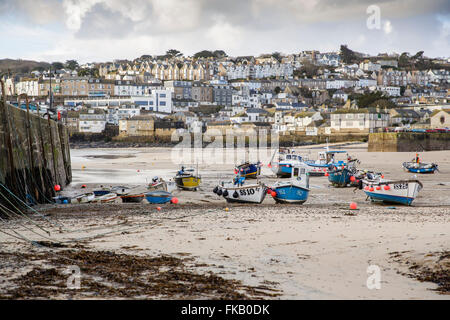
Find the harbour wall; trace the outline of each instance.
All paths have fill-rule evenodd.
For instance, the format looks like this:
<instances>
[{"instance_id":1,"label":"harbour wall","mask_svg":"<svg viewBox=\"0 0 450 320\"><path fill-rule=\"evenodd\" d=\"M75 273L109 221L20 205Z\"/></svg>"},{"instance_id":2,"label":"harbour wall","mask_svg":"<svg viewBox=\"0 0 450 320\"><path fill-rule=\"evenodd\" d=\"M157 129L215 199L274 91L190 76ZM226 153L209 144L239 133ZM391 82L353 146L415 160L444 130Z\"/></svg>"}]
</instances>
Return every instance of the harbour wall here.
<instances>
[{"instance_id":1,"label":"harbour wall","mask_svg":"<svg viewBox=\"0 0 450 320\"><path fill-rule=\"evenodd\" d=\"M71 182L72 178L69 139L68 132L65 126L52 120L45 119L31 113L8 104L3 100L0 104L0 203L9 208L22 204L17 198L27 203L49 203L55 195L54 186L59 184L62 188Z\"/></svg>"},{"instance_id":2,"label":"harbour wall","mask_svg":"<svg viewBox=\"0 0 450 320\"><path fill-rule=\"evenodd\" d=\"M368 149L369 152L418 152L427 151L450 150L450 133L425 133L403 132L396 133L388 132L382 133L373 133L369 134Z\"/></svg>"}]
</instances>

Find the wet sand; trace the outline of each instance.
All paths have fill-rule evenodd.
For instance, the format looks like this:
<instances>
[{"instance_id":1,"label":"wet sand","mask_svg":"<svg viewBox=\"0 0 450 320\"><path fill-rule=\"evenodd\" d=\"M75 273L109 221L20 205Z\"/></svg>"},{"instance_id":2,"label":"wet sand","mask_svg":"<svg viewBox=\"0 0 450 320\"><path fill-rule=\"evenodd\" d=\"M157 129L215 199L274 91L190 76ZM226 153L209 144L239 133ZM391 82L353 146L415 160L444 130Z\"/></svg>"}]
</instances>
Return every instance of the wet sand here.
<instances>
[{"instance_id":1,"label":"wet sand","mask_svg":"<svg viewBox=\"0 0 450 320\"><path fill-rule=\"evenodd\" d=\"M421 152L422 161L439 163L440 173L418 176L424 187L411 207L370 203L362 191L351 188L332 188L325 177L311 177L311 195L304 205L277 205L269 195L261 205L230 205L211 191L219 180L231 179L233 175L233 164L219 165L199 164L199 170L204 182L198 192L175 191L179 204L162 205L160 212L151 204L137 204L51 205L38 207L40 211L73 232L58 232L58 228L49 225L52 240L67 241L67 245L82 244L85 250L151 257L165 255L179 259L186 257L193 259L185 267L197 274L212 272L223 279L240 282L237 287L264 287L267 295L261 294L255 298L275 299L449 299L448 291L438 284L449 273L450 227L450 151ZM137 192L145 191L145 183L155 176L172 178L179 166L172 162L169 149L161 148L111 149L77 150L72 151L73 183L62 194L73 195L94 189L102 185L129 185ZM344 149L361 161L360 167L383 172L387 178L409 178L413 175L403 171L400 164L413 158L415 153L367 153L367 144L350 144ZM30 245L0 233L1 252L29 252ZM368 289L366 283L369 276L366 269L371 264L381 268L381 289ZM16 268L1 274L6 281L0 284L0 296L19 274ZM277 180L264 162L262 181L269 185ZM297 147L299 154L308 154L314 159L320 147ZM205 290L204 296L199 289L191 298L221 298L220 294ZM13 221L19 232L35 240L40 238ZM159 298L146 290L141 297L138 292L130 297ZM63 253L68 248L34 249ZM359 209L353 212L348 209L351 201L357 202ZM435 269L442 273L434 278L428 274ZM57 292L46 296L57 298L65 297ZM162 297L183 298L182 294L172 296L163 294ZM87 297L75 294L75 299ZM87 189L79 188L86 183ZM43 265L51 264L44 259ZM104 297L115 297L105 293Z\"/></svg>"}]
</instances>

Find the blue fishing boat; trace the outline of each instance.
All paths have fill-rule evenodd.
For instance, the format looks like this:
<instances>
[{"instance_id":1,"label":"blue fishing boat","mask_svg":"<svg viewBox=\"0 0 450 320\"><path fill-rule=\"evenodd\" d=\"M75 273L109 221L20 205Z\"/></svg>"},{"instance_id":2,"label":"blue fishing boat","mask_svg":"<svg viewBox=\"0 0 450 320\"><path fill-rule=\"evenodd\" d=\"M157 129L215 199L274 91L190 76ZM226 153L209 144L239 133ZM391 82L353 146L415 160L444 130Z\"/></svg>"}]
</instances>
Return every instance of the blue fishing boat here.
<instances>
[{"instance_id":1,"label":"blue fishing boat","mask_svg":"<svg viewBox=\"0 0 450 320\"><path fill-rule=\"evenodd\" d=\"M416 154L416 156L412 161L403 163L403 168L407 171L412 173L416 173L423 174L433 173L438 170L438 165L434 163L428 164L430 163L424 163L420 162L420 159L418 154Z\"/></svg>"},{"instance_id":2,"label":"blue fishing boat","mask_svg":"<svg viewBox=\"0 0 450 320\"><path fill-rule=\"evenodd\" d=\"M340 187L346 187L352 182L351 179L357 173L356 164L360 162L356 159L352 159L349 157L347 163L336 163L329 165L328 172L328 179L333 186Z\"/></svg>"},{"instance_id":3,"label":"blue fishing boat","mask_svg":"<svg viewBox=\"0 0 450 320\"><path fill-rule=\"evenodd\" d=\"M154 204L162 204L167 203L171 201L173 197L172 194L166 191L158 190L160 191L154 191L146 193L145 196L148 202Z\"/></svg>"},{"instance_id":4,"label":"blue fishing boat","mask_svg":"<svg viewBox=\"0 0 450 320\"><path fill-rule=\"evenodd\" d=\"M303 158L299 155L295 154L295 151L291 150L279 150L277 158L275 152L269 165L271 169L277 176L282 178L286 177L290 177L291 175L292 168L303 163Z\"/></svg>"},{"instance_id":5,"label":"blue fishing boat","mask_svg":"<svg viewBox=\"0 0 450 320\"><path fill-rule=\"evenodd\" d=\"M330 164L333 164L337 166L344 166L346 162L341 160L336 162L336 154L345 154L347 151L330 151L327 146L327 150L318 152L318 159L314 161L315 160L307 160L303 161L310 167L310 176L321 176L325 175L326 171Z\"/></svg>"},{"instance_id":6,"label":"blue fishing boat","mask_svg":"<svg viewBox=\"0 0 450 320\"><path fill-rule=\"evenodd\" d=\"M103 196L107 194L111 193L111 190L106 190L107 189L103 190L94 190L93 193L94 193L96 197Z\"/></svg>"},{"instance_id":7,"label":"blue fishing boat","mask_svg":"<svg viewBox=\"0 0 450 320\"><path fill-rule=\"evenodd\" d=\"M304 164L291 167L291 180L287 181L277 182L270 190L272 191L272 195L277 203L282 203L303 204L307 200L309 193L309 178L308 167Z\"/></svg>"},{"instance_id":8,"label":"blue fishing boat","mask_svg":"<svg viewBox=\"0 0 450 320\"><path fill-rule=\"evenodd\" d=\"M253 163L245 162L235 168L235 173L238 174L243 177L256 179L260 174L261 169L261 165L259 162L255 164Z\"/></svg>"}]
</instances>

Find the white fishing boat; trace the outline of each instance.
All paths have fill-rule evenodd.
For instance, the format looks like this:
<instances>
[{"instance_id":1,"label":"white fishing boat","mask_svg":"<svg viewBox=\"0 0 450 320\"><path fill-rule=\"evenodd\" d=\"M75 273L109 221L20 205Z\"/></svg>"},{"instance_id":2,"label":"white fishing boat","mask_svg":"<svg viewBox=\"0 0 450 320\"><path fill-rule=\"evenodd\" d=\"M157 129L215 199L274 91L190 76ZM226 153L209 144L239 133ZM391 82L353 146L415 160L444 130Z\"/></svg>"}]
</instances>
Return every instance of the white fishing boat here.
<instances>
[{"instance_id":1,"label":"white fishing boat","mask_svg":"<svg viewBox=\"0 0 450 320\"><path fill-rule=\"evenodd\" d=\"M95 194L93 193L88 193L80 195L71 198L70 203L73 204L88 203L94 200L95 198Z\"/></svg>"},{"instance_id":2,"label":"white fishing boat","mask_svg":"<svg viewBox=\"0 0 450 320\"><path fill-rule=\"evenodd\" d=\"M110 193L108 194L115 194L120 196L129 194L131 191L131 189L127 187L123 186L115 186L110 189Z\"/></svg>"},{"instance_id":3,"label":"white fishing boat","mask_svg":"<svg viewBox=\"0 0 450 320\"><path fill-rule=\"evenodd\" d=\"M114 193L110 193L108 194L97 197L96 197L90 202L93 203L105 203L115 201L118 197L118 195Z\"/></svg>"},{"instance_id":4,"label":"white fishing boat","mask_svg":"<svg viewBox=\"0 0 450 320\"><path fill-rule=\"evenodd\" d=\"M174 191L177 187L176 182L172 181L171 180L167 181L161 178L155 177L151 180L153 181L148 185L147 189L150 191L165 191L170 192Z\"/></svg>"},{"instance_id":5,"label":"white fishing boat","mask_svg":"<svg viewBox=\"0 0 450 320\"><path fill-rule=\"evenodd\" d=\"M379 178L375 180L363 180L363 189L367 196L373 201L377 200L389 203L396 203L400 204L411 205L414 200L417 196L419 192L423 187L422 183L420 181L411 179L409 180L387 180Z\"/></svg>"},{"instance_id":6,"label":"white fishing boat","mask_svg":"<svg viewBox=\"0 0 450 320\"><path fill-rule=\"evenodd\" d=\"M213 190L217 195L222 196L226 199L226 201L231 203L235 202L242 203L255 203L259 204L262 203L267 193L267 187L263 183L259 182L252 184L246 184L241 182L245 180L241 180L239 179L232 182L223 182Z\"/></svg>"}]
</instances>

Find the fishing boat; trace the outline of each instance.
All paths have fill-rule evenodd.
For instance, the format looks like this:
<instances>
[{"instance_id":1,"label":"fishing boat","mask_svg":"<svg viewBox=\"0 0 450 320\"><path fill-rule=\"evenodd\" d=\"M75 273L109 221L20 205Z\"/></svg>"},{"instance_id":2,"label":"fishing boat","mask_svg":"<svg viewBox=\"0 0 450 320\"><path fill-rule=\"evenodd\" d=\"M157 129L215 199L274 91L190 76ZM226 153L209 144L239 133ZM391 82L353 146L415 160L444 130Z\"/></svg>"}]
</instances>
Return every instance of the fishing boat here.
<instances>
[{"instance_id":1,"label":"fishing boat","mask_svg":"<svg viewBox=\"0 0 450 320\"><path fill-rule=\"evenodd\" d=\"M119 197L121 198L123 203L141 203L143 200L145 196L144 194L137 194L135 195L126 195Z\"/></svg>"},{"instance_id":2,"label":"fishing boat","mask_svg":"<svg viewBox=\"0 0 450 320\"><path fill-rule=\"evenodd\" d=\"M149 203L154 204L162 204L167 203L171 201L173 197L172 194L166 191L158 190L160 191L155 191L149 192L145 194L145 197Z\"/></svg>"},{"instance_id":3,"label":"fishing boat","mask_svg":"<svg viewBox=\"0 0 450 320\"><path fill-rule=\"evenodd\" d=\"M185 169L183 166L180 171L177 174L174 179L177 187L184 190L191 190L196 191L198 187L199 187L201 182L201 178L198 174L198 168L197 170L197 174L196 174L194 169L190 168L191 169Z\"/></svg>"},{"instance_id":4,"label":"fishing boat","mask_svg":"<svg viewBox=\"0 0 450 320\"><path fill-rule=\"evenodd\" d=\"M255 179L260 175L261 171L261 163L259 162L255 164L256 163L252 163L246 162L235 168L235 174L239 174L244 177L249 178Z\"/></svg>"},{"instance_id":5,"label":"fishing boat","mask_svg":"<svg viewBox=\"0 0 450 320\"><path fill-rule=\"evenodd\" d=\"M126 195L130 193L130 188L123 186L115 186L117 187L113 187L110 189L110 193L114 193L119 196Z\"/></svg>"},{"instance_id":6,"label":"fishing boat","mask_svg":"<svg viewBox=\"0 0 450 320\"><path fill-rule=\"evenodd\" d=\"M343 164L339 163L334 163L329 165L328 170L328 179L334 187L345 187L352 183L352 179L357 171L356 167L356 163L360 163L357 159L353 159L349 158L348 162Z\"/></svg>"},{"instance_id":7,"label":"fishing boat","mask_svg":"<svg viewBox=\"0 0 450 320\"><path fill-rule=\"evenodd\" d=\"M117 199L118 195L114 193L109 193L104 195L96 197L90 202L95 203L106 203L115 201Z\"/></svg>"},{"instance_id":8,"label":"fishing boat","mask_svg":"<svg viewBox=\"0 0 450 320\"><path fill-rule=\"evenodd\" d=\"M307 160L303 161L310 167L310 176L323 176L325 175L330 164L334 164L336 166L344 166L346 162L342 160L336 161L336 154L345 154L347 151L341 151L329 150L327 145L327 150L318 152L318 159L314 161L315 160Z\"/></svg>"},{"instance_id":9,"label":"fishing boat","mask_svg":"<svg viewBox=\"0 0 450 320\"><path fill-rule=\"evenodd\" d=\"M403 167L406 171L414 173L418 173L422 174L433 173L437 170L438 170L438 165L434 163L424 163L420 162L420 159L418 154L416 154L416 156L412 161L403 163Z\"/></svg>"},{"instance_id":10,"label":"fishing boat","mask_svg":"<svg viewBox=\"0 0 450 320\"><path fill-rule=\"evenodd\" d=\"M290 181L285 181L277 182L268 192L272 191L271 193L277 203L282 203L303 204L307 200L309 193L309 178L308 167L306 164L302 164L302 165L291 168L291 177Z\"/></svg>"},{"instance_id":11,"label":"fishing boat","mask_svg":"<svg viewBox=\"0 0 450 320\"><path fill-rule=\"evenodd\" d=\"M417 180L391 180L378 179L374 180L364 180L363 183L364 191L368 197L373 201L381 201L389 203L395 203L407 205L411 205L414 200L417 196L419 192L423 187L422 183Z\"/></svg>"},{"instance_id":12,"label":"fishing boat","mask_svg":"<svg viewBox=\"0 0 450 320\"><path fill-rule=\"evenodd\" d=\"M99 190L95 190L92 192L96 195L94 196L101 196L105 195L109 193L111 193L111 188L108 188L101 186Z\"/></svg>"},{"instance_id":13,"label":"fishing boat","mask_svg":"<svg viewBox=\"0 0 450 320\"><path fill-rule=\"evenodd\" d=\"M71 198L70 204L71 203L73 204L88 203L94 200L95 198L95 194L93 193L88 193L80 195Z\"/></svg>"},{"instance_id":14,"label":"fishing boat","mask_svg":"<svg viewBox=\"0 0 450 320\"><path fill-rule=\"evenodd\" d=\"M175 182L171 181L166 181L161 178L155 177L152 179L152 183L149 184L147 188L150 191L156 191L160 190L170 192L174 191L177 187Z\"/></svg>"},{"instance_id":15,"label":"fishing boat","mask_svg":"<svg viewBox=\"0 0 450 320\"><path fill-rule=\"evenodd\" d=\"M232 203L236 202L241 203L255 203L259 204L262 203L267 193L267 187L263 183L259 182L252 184L245 184L245 177L241 177L237 175L232 182L223 182L213 190L214 193L225 198L227 202Z\"/></svg>"},{"instance_id":16,"label":"fishing boat","mask_svg":"<svg viewBox=\"0 0 450 320\"><path fill-rule=\"evenodd\" d=\"M299 155L295 154L294 150L285 149L281 149L274 153L270 162L269 166L274 174L280 178L287 177L291 177L291 168L295 166L299 165L304 162L303 158Z\"/></svg>"}]
</instances>

